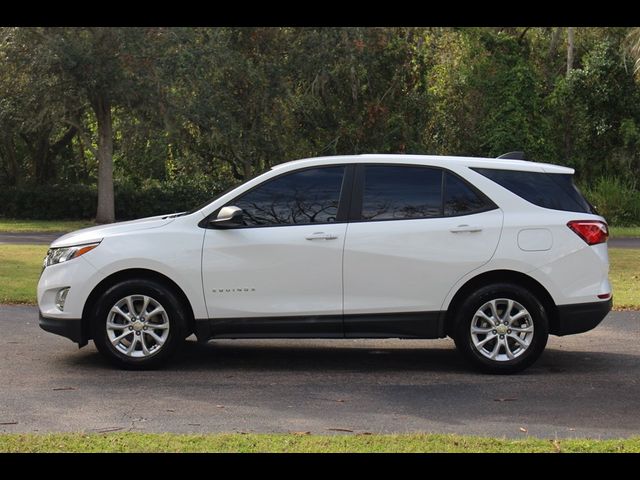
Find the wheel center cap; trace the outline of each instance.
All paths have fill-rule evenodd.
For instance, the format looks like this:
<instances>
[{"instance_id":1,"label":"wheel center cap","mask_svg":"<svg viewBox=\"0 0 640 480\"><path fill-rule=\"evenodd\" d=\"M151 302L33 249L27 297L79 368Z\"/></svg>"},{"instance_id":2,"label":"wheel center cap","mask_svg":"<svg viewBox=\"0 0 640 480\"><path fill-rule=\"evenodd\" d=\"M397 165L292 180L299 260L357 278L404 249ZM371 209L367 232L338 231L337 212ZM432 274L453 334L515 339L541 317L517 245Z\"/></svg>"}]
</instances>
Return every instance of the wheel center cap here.
<instances>
[{"instance_id":1,"label":"wheel center cap","mask_svg":"<svg viewBox=\"0 0 640 480\"><path fill-rule=\"evenodd\" d=\"M496 331L501 335L502 335L506 334L508 329L506 325L503 324L496 327Z\"/></svg>"},{"instance_id":2,"label":"wheel center cap","mask_svg":"<svg viewBox=\"0 0 640 480\"><path fill-rule=\"evenodd\" d=\"M133 329L136 331L140 331L142 330L144 325L143 323L139 321L135 321L133 324Z\"/></svg>"}]
</instances>

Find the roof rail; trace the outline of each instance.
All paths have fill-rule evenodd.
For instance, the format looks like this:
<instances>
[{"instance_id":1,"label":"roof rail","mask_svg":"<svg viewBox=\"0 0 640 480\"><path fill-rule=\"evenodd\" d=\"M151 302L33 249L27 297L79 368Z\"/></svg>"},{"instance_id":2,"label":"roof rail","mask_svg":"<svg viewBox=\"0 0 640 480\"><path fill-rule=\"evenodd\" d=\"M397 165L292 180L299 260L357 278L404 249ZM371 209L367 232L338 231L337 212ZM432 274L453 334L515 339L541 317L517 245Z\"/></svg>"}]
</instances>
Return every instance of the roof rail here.
<instances>
[{"instance_id":1,"label":"roof rail","mask_svg":"<svg viewBox=\"0 0 640 480\"><path fill-rule=\"evenodd\" d=\"M497 159L509 159L520 160L524 160L525 154L524 156L524 152L520 151L515 151L513 152L509 152L499 156Z\"/></svg>"}]
</instances>

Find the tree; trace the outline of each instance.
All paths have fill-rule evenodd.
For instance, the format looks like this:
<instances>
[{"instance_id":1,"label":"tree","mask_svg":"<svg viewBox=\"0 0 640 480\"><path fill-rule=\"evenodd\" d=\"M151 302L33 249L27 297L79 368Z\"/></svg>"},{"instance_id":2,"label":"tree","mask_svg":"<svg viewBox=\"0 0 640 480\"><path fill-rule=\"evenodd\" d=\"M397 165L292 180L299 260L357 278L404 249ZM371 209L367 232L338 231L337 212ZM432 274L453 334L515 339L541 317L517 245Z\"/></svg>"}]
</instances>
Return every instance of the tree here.
<instances>
[{"instance_id":1,"label":"tree","mask_svg":"<svg viewBox=\"0 0 640 480\"><path fill-rule=\"evenodd\" d=\"M288 29L266 28L227 28L199 29L172 29L174 44L172 55L167 57L159 76L169 79L169 88L165 89L159 104L165 124L174 145L184 154L189 151L198 157L204 171L213 173L222 163L237 180L247 179L257 172L283 160L287 154L284 147L292 132L288 129L291 93L285 58L288 47L287 40L289 33Z\"/></svg>"},{"instance_id":2,"label":"tree","mask_svg":"<svg viewBox=\"0 0 640 480\"><path fill-rule=\"evenodd\" d=\"M640 27L635 27L630 30L625 40L625 46L629 55L630 55L634 62L634 73L640 76Z\"/></svg>"},{"instance_id":3,"label":"tree","mask_svg":"<svg viewBox=\"0 0 640 480\"><path fill-rule=\"evenodd\" d=\"M113 110L115 106L130 109L143 104L148 87L147 65L153 61L145 55L148 36L153 35L153 29L88 27L84 28L18 28L10 30L8 34L14 44L28 46L20 52L25 60L24 64L32 77L43 79L49 85L48 98L66 106L62 115L69 131L61 139L67 139L69 135L77 133L84 144L96 157L98 165L98 201L96 221L100 223L109 223L115 220L113 176ZM87 110L91 111L95 120L95 132L80 121ZM48 149L59 149L60 145L57 141ZM95 133L96 148L90 138Z\"/></svg>"},{"instance_id":4,"label":"tree","mask_svg":"<svg viewBox=\"0 0 640 480\"><path fill-rule=\"evenodd\" d=\"M575 39L574 27L568 27L567 30L567 71L566 73L568 77L570 73L574 67Z\"/></svg>"},{"instance_id":5,"label":"tree","mask_svg":"<svg viewBox=\"0 0 640 480\"><path fill-rule=\"evenodd\" d=\"M358 153L395 152L425 153L423 137L428 114L427 94L423 87L419 61L415 63L414 50L421 39L417 29L397 28L324 28L320 29L299 29L293 32L289 71L295 72L295 86L294 120L301 134L308 139L305 146L311 155Z\"/></svg>"},{"instance_id":6,"label":"tree","mask_svg":"<svg viewBox=\"0 0 640 480\"><path fill-rule=\"evenodd\" d=\"M145 187L157 197L148 204L163 209L171 204L169 193L159 202L157 192L181 192L185 203L229 186L285 160L312 156L374 152L427 153L494 156L515 149L525 149L529 159L571 164L584 180L625 171L640 174L639 29L574 27L406 28L0 28L0 184L21 186L85 183L92 193L97 180L100 197L97 218L101 222L113 220L114 192L121 208L132 191L142 199Z\"/></svg>"},{"instance_id":7,"label":"tree","mask_svg":"<svg viewBox=\"0 0 640 480\"><path fill-rule=\"evenodd\" d=\"M571 148L565 152L565 162L579 167L579 174L584 178L595 178L602 175L618 173L622 171L637 174L640 170L640 156L636 150L640 137L638 133L640 122L640 93L630 73L625 68L619 41L611 38L604 38L595 44L592 49L583 56L580 68L573 69L568 78L558 83L554 105L556 114L568 111L572 112L571 122L566 122L566 129L572 140Z\"/></svg>"},{"instance_id":8,"label":"tree","mask_svg":"<svg viewBox=\"0 0 640 480\"><path fill-rule=\"evenodd\" d=\"M98 163L98 201L96 219L97 223L109 223L115 220L114 188L113 183L113 123L112 110L114 105L129 106L140 101L143 91L141 78L140 58L136 55L147 33L146 29L90 27L88 28L48 28L43 30L42 37L51 56L47 68L49 72L60 72L63 81L69 82L71 92L77 96L79 108L75 111L76 115L82 111L86 102L95 116L97 129L97 148L93 149L90 141L85 140L86 146L92 149ZM77 116L66 119L68 123L77 128L81 138L87 138L83 125L77 123Z\"/></svg>"},{"instance_id":9,"label":"tree","mask_svg":"<svg viewBox=\"0 0 640 480\"><path fill-rule=\"evenodd\" d=\"M0 141L0 156L8 184L14 185L25 179L29 179L41 186L55 178L57 160L62 151L69 146L76 133L76 128L62 123L65 112L65 104L52 94L52 78L40 76L37 71L30 67L32 45L19 36L16 29L6 28L1 30L0 57L3 67L0 77L0 121L1 128Z\"/></svg>"}]
</instances>

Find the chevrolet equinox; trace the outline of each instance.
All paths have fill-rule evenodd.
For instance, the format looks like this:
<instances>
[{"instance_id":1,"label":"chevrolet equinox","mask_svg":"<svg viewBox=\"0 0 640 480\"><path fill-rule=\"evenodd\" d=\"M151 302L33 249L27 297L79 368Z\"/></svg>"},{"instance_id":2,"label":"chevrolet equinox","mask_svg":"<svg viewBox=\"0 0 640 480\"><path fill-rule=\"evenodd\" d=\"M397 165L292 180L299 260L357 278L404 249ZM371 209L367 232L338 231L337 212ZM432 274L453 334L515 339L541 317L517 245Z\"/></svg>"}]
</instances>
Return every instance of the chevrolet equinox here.
<instances>
[{"instance_id":1,"label":"chevrolet equinox","mask_svg":"<svg viewBox=\"0 0 640 480\"><path fill-rule=\"evenodd\" d=\"M514 373L531 365L542 354L549 336L581 333L596 327L612 308L612 292L608 277L607 225L572 182L573 168L506 158L493 159L403 155L361 155L305 159L279 165L193 211L87 228L55 239L47 253L37 291L41 327L84 346L91 338L99 351L121 368L155 368L174 355L187 336L193 334L202 342L216 338L390 338L427 339L451 336L462 355L483 372Z\"/></svg>"}]
</instances>

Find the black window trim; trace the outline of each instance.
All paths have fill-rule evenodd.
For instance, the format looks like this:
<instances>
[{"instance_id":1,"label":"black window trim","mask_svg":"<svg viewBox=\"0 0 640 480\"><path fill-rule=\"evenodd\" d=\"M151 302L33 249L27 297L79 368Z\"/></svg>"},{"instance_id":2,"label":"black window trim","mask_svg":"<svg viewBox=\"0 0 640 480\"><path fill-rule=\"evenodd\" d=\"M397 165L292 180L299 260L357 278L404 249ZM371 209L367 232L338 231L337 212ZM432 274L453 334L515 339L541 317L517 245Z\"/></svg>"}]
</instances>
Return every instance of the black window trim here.
<instances>
[{"instance_id":1,"label":"black window trim","mask_svg":"<svg viewBox=\"0 0 640 480\"><path fill-rule=\"evenodd\" d=\"M445 167L417 164L393 163L357 163L355 170L354 181L349 219L349 223L361 223L424 220L460 217L482 213L500 208L490 198L467 180L455 172ZM362 219L362 208L364 193L365 168L370 166L402 167L425 168L440 170L441 174L441 214L437 216L406 218L376 219ZM472 211L454 215L444 215L444 207L446 195L445 189L446 185L445 180L447 172L459 179L462 183L473 191L486 205L484 208Z\"/></svg>"},{"instance_id":2,"label":"black window trim","mask_svg":"<svg viewBox=\"0 0 640 480\"><path fill-rule=\"evenodd\" d=\"M324 222L297 224L252 225L241 225L225 228L225 230L264 228L297 227L341 224L349 223L349 213L353 195L353 188L355 164L343 163L338 163L334 164L310 166L298 169L287 171L268 179L241 193L222 206L216 209L210 214L197 224L199 227L207 229L216 229L216 227L210 224L210 220L216 218L220 210L226 206L232 206L240 198L248 194L256 189L285 176L313 169L344 167L344 173L340 190L338 206L338 211L336 215L336 221L332 222Z\"/></svg>"}]
</instances>

